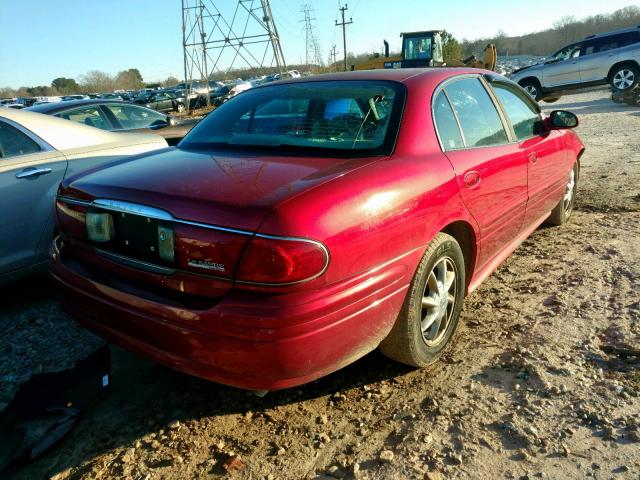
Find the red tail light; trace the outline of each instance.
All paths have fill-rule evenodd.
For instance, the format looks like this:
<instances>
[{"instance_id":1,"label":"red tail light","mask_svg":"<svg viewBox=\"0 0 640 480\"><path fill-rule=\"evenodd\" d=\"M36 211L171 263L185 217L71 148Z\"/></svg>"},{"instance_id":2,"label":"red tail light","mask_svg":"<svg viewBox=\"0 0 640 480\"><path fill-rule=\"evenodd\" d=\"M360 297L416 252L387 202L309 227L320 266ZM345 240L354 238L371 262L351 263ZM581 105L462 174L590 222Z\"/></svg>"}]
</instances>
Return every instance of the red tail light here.
<instances>
[{"instance_id":1,"label":"red tail light","mask_svg":"<svg viewBox=\"0 0 640 480\"><path fill-rule=\"evenodd\" d=\"M267 284L286 284L295 283L311 279L323 273L329 262L328 252L324 246L318 242L301 239L290 239L262 236L258 235L252 239L248 246L235 279L239 282L245 282Z\"/></svg>"}]
</instances>

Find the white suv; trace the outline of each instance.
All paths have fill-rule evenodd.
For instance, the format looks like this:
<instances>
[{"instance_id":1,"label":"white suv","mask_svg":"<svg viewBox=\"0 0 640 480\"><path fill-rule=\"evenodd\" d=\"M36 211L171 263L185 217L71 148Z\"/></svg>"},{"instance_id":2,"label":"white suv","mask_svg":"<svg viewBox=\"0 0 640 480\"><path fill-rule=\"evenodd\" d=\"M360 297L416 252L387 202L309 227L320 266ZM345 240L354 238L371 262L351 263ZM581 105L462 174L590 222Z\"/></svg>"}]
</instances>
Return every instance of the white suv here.
<instances>
[{"instance_id":1,"label":"white suv","mask_svg":"<svg viewBox=\"0 0 640 480\"><path fill-rule=\"evenodd\" d=\"M636 86L640 80L640 26L589 36L583 40L564 47L540 63L514 71L509 78L522 86L534 99L539 100L560 91L605 84L609 83L614 91L628 90Z\"/></svg>"}]
</instances>

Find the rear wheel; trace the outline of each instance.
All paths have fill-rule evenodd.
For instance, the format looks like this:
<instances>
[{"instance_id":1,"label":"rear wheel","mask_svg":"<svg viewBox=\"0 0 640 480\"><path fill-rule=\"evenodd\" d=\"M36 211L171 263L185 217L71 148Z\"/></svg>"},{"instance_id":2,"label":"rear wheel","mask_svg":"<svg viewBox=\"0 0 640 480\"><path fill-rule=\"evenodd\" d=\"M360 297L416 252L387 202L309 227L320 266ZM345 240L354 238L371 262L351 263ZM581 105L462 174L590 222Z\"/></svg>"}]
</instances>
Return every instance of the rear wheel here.
<instances>
[{"instance_id":1,"label":"rear wheel","mask_svg":"<svg viewBox=\"0 0 640 480\"><path fill-rule=\"evenodd\" d=\"M390 333L380 345L382 353L392 359L412 366L423 367L435 362L441 355L453 336L459 319L465 292L465 269L463 256L460 246L453 237L440 232L431 243L420 262L408 291L403 307Z\"/></svg>"},{"instance_id":2,"label":"rear wheel","mask_svg":"<svg viewBox=\"0 0 640 480\"><path fill-rule=\"evenodd\" d=\"M636 86L640 80L640 72L637 67L630 65L623 65L613 68L615 69L611 72L610 83L613 91L626 91Z\"/></svg>"},{"instance_id":3,"label":"rear wheel","mask_svg":"<svg viewBox=\"0 0 640 480\"><path fill-rule=\"evenodd\" d=\"M560 201L552 211L546 223L553 225L562 225L567 223L572 213L575 200L575 195L577 190L578 170L577 161L569 173L564 195Z\"/></svg>"},{"instance_id":4,"label":"rear wheel","mask_svg":"<svg viewBox=\"0 0 640 480\"><path fill-rule=\"evenodd\" d=\"M181 113L185 111L185 105L181 103L178 103L177 106L177 111Z\"/></svg>"},{"instance_id":5,"label":"rear wheel","mask_svg":"<svg viewBox=\"0 0 640 480\"><path fill-rule=\"evenodd\" d=\"M527 79L520 82L520 86L535 100L538 101L542 98L543 92L540 84L537 80L533 79Z\"/></svg>"}]
</instances>

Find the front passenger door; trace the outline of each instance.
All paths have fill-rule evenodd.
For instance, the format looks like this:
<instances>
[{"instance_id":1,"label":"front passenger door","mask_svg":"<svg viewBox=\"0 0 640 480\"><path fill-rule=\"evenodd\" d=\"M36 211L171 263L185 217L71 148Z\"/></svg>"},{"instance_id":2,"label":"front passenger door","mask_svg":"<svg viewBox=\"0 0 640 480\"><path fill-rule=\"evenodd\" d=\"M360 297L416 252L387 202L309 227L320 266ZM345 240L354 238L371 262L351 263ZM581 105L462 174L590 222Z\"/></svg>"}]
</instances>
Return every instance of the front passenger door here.
<instances>
[{"instance_id":1,"label":"front passenger door","mask_svg":"<svg viewBox=\"0 0 640 480\"><path fill-rule=\"evenodd\" d=\"M549 131L543 130L539 108L524 91L517 86L501 82L491 82L492 87L506 116L509 120L518 143L518 147L527 161L528 193L528 199L524 224L525 228L531 225L540 223L557 203L564 190L566 183L565 171L562 167L566 162L566 149L560 132L555 130Z\"/></svg>"},{"instance_id":2,"label":"front passenger door","mask_svg":"<svg viewBox=\"0 0 640 480\"><path fill-rule=\"evenodd\" d=\"M578 43L566 47L555 54L551 60L546 62L543 69L543 88L563 86L566 85L577 84L581 82L580 69L580 59L582 44Z\"/></svg>"}]
</instances>

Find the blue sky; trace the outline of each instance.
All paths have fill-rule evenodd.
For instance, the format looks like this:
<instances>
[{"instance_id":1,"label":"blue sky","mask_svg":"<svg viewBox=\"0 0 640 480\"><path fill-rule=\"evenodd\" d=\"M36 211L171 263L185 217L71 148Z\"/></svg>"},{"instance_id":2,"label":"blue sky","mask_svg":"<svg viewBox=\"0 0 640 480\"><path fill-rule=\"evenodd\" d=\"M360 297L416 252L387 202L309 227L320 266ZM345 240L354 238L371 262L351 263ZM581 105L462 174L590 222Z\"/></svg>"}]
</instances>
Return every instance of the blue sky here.
<instances>
[{"instance_id":1,"label":"blue sky","mask_svg":"<svg viewBox=\"0 0 640 480\"><path fill-rule=\"evenodd\" d=\"M181 0L0 0L0 87L47 85L55 78L61 76L76 78L90 70L100 70L113 74L128 68L138 67L146 81L162 80L171 75L183 77L182 55ZM423 0L351 0L347 14L355 22L347 28L348 50L356 53L380 49L385 37L396 50L400 45L399 32L445 28L459 38L475 38L493 35L499 30L515 35L547 28L563 16L572 15L579 17L610 12L635 2L628 0L537 0L534 4L504 0L492 0L487 6L472 0L451 0L439 2ZM317 35L323 59L327 59L331 46L335 43L342 55L341 30L335 27L339 0L271 0L272 11L279 30L286 62L297 63L306 55L301 8L306 2L312 6ZM231 17L236 2L232 0L213 1L225 17Z\"/></svg>"}]
</instances>

